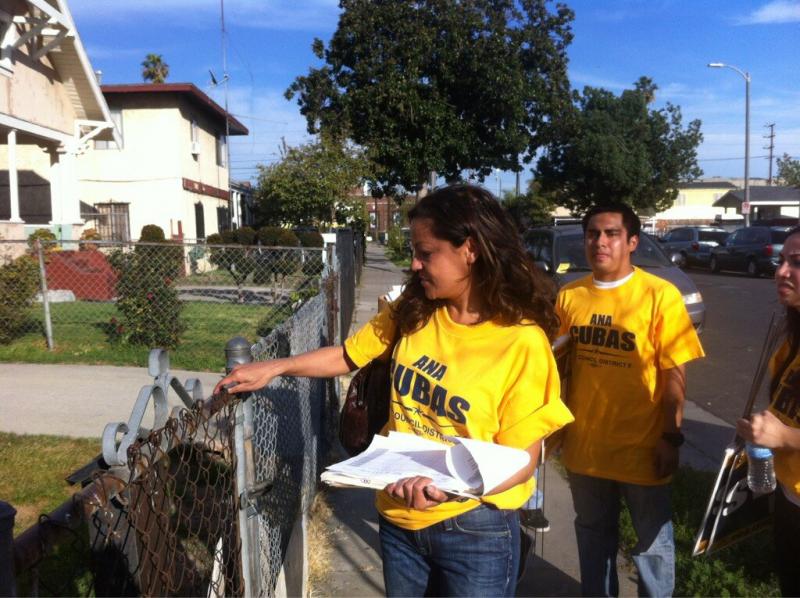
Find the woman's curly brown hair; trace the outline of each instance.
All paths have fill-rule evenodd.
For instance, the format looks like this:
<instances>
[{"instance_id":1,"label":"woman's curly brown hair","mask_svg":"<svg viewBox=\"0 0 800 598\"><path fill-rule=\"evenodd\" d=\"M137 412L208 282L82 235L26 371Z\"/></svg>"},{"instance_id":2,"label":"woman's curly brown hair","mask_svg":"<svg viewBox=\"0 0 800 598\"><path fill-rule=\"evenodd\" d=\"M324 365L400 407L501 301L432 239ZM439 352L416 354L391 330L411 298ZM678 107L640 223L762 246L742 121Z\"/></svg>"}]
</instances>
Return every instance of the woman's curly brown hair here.
<instances>
[{"instance_id":1,"label":"woman's curly brown hair","mask_svg":"<svg viewBox=\"0 0 800 598\"><path fill-rule=\"evenodd\" d=\"M434 236L460 248L470 237L477 248L477 258L472 269L473 283L482 294L483 304L481 319L494 321L501 325L514 325L529 321L538 324L552 340L560 324L554 310L555 284L534 265L524 248L514 225L492 194L483 188L475 185L460 184L439 188L419 201L408 213L409 220L430 219ZM408 334L424 326L438 307L444 305L445 301L427 299L418 275L412 272L400 297L393 305L393 316L403 334Z\"/></svg>"}]
</instances>

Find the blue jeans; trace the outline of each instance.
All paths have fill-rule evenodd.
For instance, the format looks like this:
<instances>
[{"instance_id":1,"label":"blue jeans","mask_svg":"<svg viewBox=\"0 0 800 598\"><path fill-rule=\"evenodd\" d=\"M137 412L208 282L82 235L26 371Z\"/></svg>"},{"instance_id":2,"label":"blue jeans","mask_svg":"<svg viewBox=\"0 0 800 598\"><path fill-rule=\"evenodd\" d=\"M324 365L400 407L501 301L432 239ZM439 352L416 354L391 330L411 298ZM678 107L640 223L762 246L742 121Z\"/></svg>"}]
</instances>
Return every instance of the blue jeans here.
<instances>
[{"instance_id":1,"label":"blue jeans","mask_svg":"<svg viewBox=\"0 0 800 598\"><path fill-rule=\"evenodd\" d=\"M379 518L385 589L387 596L515 596L520 544L518 515L516 511L500 510L482 504L473 510L417 531L409 531L396 526L383 518Z\"/></svg>"},{"instance_id":2,"label":"blue jeans","mask_svg":"<svg viewBox=\"0 0 800 598\"><path fill-rule=\"evenodd\" d=\"M628 506L638 541L633 551L633 559L638 571L638 591L641 596L671 596L674 588L675 564L670 485L647 486L625 483L568 472L569 481L576 515L575 526L579 555L582 593L586 596L618 596L619 590L616 563L619 540L619 520L622 496Z\"/></svg>"}]
</instances>

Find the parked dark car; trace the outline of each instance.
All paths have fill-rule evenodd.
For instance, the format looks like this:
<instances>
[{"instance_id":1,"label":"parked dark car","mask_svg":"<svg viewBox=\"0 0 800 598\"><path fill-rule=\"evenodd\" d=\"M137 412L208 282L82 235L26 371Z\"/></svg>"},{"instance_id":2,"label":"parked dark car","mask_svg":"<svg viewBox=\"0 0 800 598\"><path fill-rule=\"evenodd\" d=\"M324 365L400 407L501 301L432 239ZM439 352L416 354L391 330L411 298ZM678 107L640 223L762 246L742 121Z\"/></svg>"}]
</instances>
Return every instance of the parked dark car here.
<instances>
[{"instance_id":1,"label":"parked dark car","mask_svg":"<svg viewBox=\"0 0 800 598\"><path fill-rule=\"evenodd\" d=\"M778 265L778 258L787 234L791 227L785 226L753 226L737 229L732 232L724 244L712 250L709 262L709 267L712 272L723 270L745 272L751 276L756 277L762 274L773 275Z\"/></svg>"},{"instance_id":2,"label":"parked dark car","mask_svg":"<svg viewBox=\"0 0 800 598\"><path fill-rule=\"evenodd\" d=\"M730 234L723 229L709 226L687 226L673 229L660 239L661 245L667 255L676 263L682 267L708 267L712 248L722 245Z\"/></svg>"},{"instance_id":3,"label":"parked dark car","mask_svg":"<svg viewBox=\"0 0 800 598\"><path fill-rule=\"evenodd\" d=\"M559 287L566 283L586 275L591 271L585 257L583 232L581 226L536 227L525 232L524 239L528 251L538 266L553 276ZM705 316L705 306L701 295L691 278L678 267L672 263L656 241L645 233L641 233L638 247L632 257L633 264L672 283L680 291L692 322L698 332L702 332Z\"/></svg>"}]
</instances>

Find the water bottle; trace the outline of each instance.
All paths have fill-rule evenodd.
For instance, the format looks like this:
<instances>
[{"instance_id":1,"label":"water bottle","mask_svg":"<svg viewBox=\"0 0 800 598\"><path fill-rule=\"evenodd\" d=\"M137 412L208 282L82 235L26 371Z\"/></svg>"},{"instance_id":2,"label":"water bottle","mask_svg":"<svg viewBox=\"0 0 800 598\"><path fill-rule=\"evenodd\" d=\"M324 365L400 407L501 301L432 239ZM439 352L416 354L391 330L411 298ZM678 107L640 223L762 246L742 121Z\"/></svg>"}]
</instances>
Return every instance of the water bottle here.
<instances>
[{"instance_id":1,"label":"water bottle","mask_svg":"<svg viewBox=\"0 0 800 598\"><path fill-rule=\"evenodd\" d=\"M747 443L746 448L748 462L747 483L750 490L755 494L764 494L773 492L776 487L776 480L774 468L773 452L768 448L749 443Z\"/></svg>"}]
</instances>

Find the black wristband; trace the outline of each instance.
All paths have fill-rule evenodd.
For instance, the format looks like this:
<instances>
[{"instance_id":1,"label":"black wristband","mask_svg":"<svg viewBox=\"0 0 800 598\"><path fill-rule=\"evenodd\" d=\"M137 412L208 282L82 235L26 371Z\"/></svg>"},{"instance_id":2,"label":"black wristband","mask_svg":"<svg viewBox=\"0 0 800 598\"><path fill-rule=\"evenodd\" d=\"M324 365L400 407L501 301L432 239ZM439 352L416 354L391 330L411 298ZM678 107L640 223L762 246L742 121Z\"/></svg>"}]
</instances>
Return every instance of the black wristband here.
<instances>
[{"instance_id":1,"label":"black wristband","mask_svg":"<svg viewBox=\"0 0 800 598\"><path fill-rule=\"evenodd\" d=\"M685 438L681 431L676 432L666 432L662 433L661 438L671 445L676 448L680 447L684 442Z\"/></svg>"}]
</instances>

